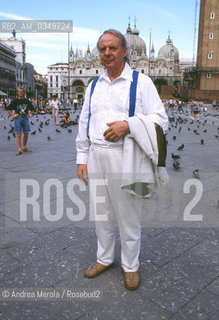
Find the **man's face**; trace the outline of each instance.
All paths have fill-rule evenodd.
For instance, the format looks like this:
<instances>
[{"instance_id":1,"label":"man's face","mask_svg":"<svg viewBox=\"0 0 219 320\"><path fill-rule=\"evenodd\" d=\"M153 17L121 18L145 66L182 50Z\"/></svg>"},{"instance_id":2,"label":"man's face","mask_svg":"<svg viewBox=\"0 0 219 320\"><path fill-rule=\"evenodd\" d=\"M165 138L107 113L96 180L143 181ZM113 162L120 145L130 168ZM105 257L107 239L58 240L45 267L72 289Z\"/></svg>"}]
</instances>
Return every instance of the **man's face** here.
<instances>
[{"instance_id":1,"label":"man's face","mask_svg":"<svg viewBox=\"0 0 219 320\"><path fill-rule=\"evenodd\" d=\"M127 53L127 49L126 48L122 48L121 45L120 39L116 36L110 33L105 33L101 38L99 42L99 51L102 64L106 67L107 70L117 70L124 66L124 57L125 57Z\"/></svg>"},{"instance_id":2,"label":"man's face","mask_svg":"<svg viewBox=\"0 0 219 320\"><path fill-rule=\"evenodd\" d=\"M18 99L23 99L24 97L24 90L22 89L18 89L17 91L17 95Z\"/></svg>"}]
</instances>

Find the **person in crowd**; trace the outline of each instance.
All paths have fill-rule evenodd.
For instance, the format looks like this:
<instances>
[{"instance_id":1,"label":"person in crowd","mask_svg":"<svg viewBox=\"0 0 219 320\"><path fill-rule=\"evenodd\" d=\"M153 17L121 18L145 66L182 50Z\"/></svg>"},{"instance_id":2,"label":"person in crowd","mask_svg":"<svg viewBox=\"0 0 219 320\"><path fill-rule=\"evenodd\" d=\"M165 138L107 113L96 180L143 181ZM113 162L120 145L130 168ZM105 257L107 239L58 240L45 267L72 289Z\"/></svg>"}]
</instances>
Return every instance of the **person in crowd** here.
<instances>
[{"instance_id":1,"label":"person in crowd","mask_svg":"<svg viewBox=\"0 0 219 320\"><path fill-rule=\"evenodd\" d=\"M50 102L50 108L52 111L53 119L54 121L54 123L57 127L59 124L58 115L59 109L61 104L60 103L56 96L53 96L53 98Z\"/></svg>"},{"instance_id":2,"label":"person in crowd","mask_svg":"<svg viewBox=\"0 0 219 320\"><path fill-rule=\"evenodd\" d=\"M29 118L33 115L34 111L34 107L30 101L28 99L24 98L25 92L26 91L22 88L18 88L17 91L17 99L16 99L9 104L6 108L6 109L10 115L14 118L14 130L17 135L17 142L18 150L15 155L21 155L23 151L24 152L31 152L31 150L27 148L28 135L30 131L30 129ZM23 139L23 148L22 146L21 139L22 133L24 134Z\"/></svg>"}]
</instances>

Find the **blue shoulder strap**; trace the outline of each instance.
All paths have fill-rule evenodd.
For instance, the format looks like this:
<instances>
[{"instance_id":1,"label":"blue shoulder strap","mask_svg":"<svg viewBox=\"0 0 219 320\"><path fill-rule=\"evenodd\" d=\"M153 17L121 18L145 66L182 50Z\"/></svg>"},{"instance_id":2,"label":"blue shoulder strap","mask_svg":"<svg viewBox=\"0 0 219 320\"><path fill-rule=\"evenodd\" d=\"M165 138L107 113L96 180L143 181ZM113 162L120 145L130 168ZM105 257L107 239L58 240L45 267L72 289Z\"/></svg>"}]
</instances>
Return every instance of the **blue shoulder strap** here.
<instances>
[{"instance_id":1,"label":"blue shoulder strap","mask_svg":"<svg viewBox=\"0 0 219 320\"><path fill-rule=\"evenodd\" d=\"M87 136L89 140L89 127L90 123L91 111L91 99L94 89L99 78L100 77L95 77L97 78L94 78L93 82L92 82L90 94L89 105L89 112L88 117L87 132Z\"/></svg>"},{"instance_id":2,"label":"blue shoulder strap","mask_svg":"<svg viewBox=\"0 0 219 320\"><path fill-rule=\"evenodd\" d=\"M130 96L129 113L129 117L130 117L134 116L135 110L136 99L137 83L139 72L138 73L135 69L133 72L133 80L130 86ZM93 81L91 87L90 95L89 108L88 120L87 129L87 136L89 140L89 128L91 113L91 98L94 91L94 89L99 78L100 77L96 77Z\"/></svg>"},{"instance_id":3,"label":"blue shoulder strap","mask_svg":"<svg viewBox=\"0 0 219 320\"><path fill-rule=\"evenodd\" d=\"M135 110L136 99L137 83L139 73L135 70L133 72L133 80L130 87L130 96L129 113L129 117L130 117L134 116Z\"/></svg>"}]
</instances>

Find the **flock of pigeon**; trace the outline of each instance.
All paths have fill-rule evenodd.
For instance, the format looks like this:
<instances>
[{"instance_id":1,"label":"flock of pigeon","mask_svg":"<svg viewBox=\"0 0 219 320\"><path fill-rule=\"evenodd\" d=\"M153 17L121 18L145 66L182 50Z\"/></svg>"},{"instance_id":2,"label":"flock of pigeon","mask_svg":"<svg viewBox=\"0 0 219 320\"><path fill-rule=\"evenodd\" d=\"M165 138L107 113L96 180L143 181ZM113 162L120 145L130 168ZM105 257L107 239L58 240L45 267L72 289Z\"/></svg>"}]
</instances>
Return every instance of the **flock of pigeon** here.
<instances>
[{"instance_id":1,"label":"flock of pigeon","mask_svg":"<svg viewBox=\"0 0 219 320\"><path fill-rule=\"evenodd\" d=\"M79 114L76 109L72 110L68 107L63 107L59 112L60 123L59 127L56 128L56 132L59 133L63 130L61 129L66 129L70 133L73 131L70 127L78 124L79 116ZM44 128L50 125L51 123L54 127L51 111L48 111L47 114L37 114L30 120L31 130L34 126L34 130L33 130L29 133L34 136L38 133L42 133ZM8 118L10 120L9 127L5 125L3 126L4 130L8 130L7 140L11 140L11 138L15 138L16 136L15 132L14 131L14 123L13 125L14 118L13 120L9 114L8 116L5 110L5 114L1 114L1 118L6 119ZM73 116L75 120L71 120L67 123L66 124L63 120L63 116L67 113L66 112L70 113L72 118ZM50 136L51 135L47 135L47 139L48 141L52 140Z\"/></svg>"},{"instance_id":2,"label":"flock of pigeon","mask_svg":"<svg viewBox=\"0 0 219 320\"><path fill-rule=\"evenodd\" d=\"M205 144L204 136L207 132L206 124L215 125L215 121L210 119L214 118L219 119L219 115L215 113L211 113L207 112L202 113L201 119L191 119L189 111L185 109L184 113L179 113L176 111L169 115L169 132L174 131L174 135L171 137L173 142L177 141L181 132L183 127L183 131L188 130L192 134L200 136L200 146ZM172 166L175 171L181 170L181 165L180 160L185 146L184 142L176 147L175 151L171 153ZM193 173L194 178L200 179L199 168L195 168L192 173ZM219 127L215 126L216 130L214 137L219 142ZM167 140L169 135L167 134Z\"/></svg>"},{"instance_id":3,"label":"flock of pigeon","mask_svg":"<svg viewBox=\"0 0 219 320\"><path fill-rule=\"evenodd\" d=\"M180 113L176 111L172 112L169 116L169 132L171 131L175 133L172 136L172 140L177 142L180 133L183 137L182 129L187 130L196 135L200 137L200 145L204 145L205 141L203 137L207 132L207 128L204 126L209 122L214 125L214 121L209 120L208 115L212 120L212 117L217 117L219 120L219 116L215 113L210 113L204 112L200 120L192 119L191 118L188 110L185 109L184 113ZM68 107L65 107L60 110L59 114L60 120L60 125L56 128L56 132L59 133L65 128L70 134L73 130L69 126L74 126L78 124L80 110L72 109ZM44 127L49 126L51 123L54 127L53 120L51 114L51 110L45 115L36 115L30 122L31 126L36 128L29 134L34 135L43 132ZM178 171L181 167L180 161L182 152L185 147L184 143L177 146L175 152L171 152L172 166L174 170ZM7 139L10 140L12 136L15 138L14 128L13 123L10 123L8 128L5 124L3 129L8 131ZM198 179L200 179L199 170L198 168L195 168L193 172L193 176ZM66 113L70 113L70 120L68 123L63 121L63 117ZM214 137L219 142L219 127L215 126L216 130ZM7 118L6 113L0 115L5 119ZM48 141L52 140L48 134L47 139ZM14 120L8 115L11 122ZM168 139L169 134L168 132L167 139ZM74 120L71 120L72 119L74 116Z\"/></svg>"}]
</instances>

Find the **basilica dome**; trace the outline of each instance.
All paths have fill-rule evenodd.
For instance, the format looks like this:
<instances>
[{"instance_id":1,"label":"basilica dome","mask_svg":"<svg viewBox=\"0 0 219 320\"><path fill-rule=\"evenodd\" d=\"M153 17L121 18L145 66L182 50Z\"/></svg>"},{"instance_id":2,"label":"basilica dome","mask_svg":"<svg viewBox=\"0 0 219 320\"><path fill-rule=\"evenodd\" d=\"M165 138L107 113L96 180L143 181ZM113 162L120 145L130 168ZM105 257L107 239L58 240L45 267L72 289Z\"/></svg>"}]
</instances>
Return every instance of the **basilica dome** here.
<instances>
[{"instance_id":1,"label":"basilica dome","mask_svg":"<svg viewBox=\"0 0 219 320\"><path fill-rule=\"evenodd\" d=\"M158 58L161 59L169 59L173 58L175 61L178 60L179 60L179 54L178 50L173 44L172 39L171 41L170 36L168 36L168 39L166 41L166 45L162 46L159 51L158 54Z\"/></svg>"},{"instance_id":2,"label":"basilica dome","mask_svg":"<svg viewBox=\"0 0 219 320\"><path fill-rule=\"evenodd\" d=\"M96 47L91 51L91 55L94 57L99 57L99 51L97 47Z\"/></svg>"},{"instance_id":3,"label":"basilica dome","mask_svg":"<svg viewBox=\"0 0 219 320\"><path fill-rule=\"evenodd\" d=\"M136 25L132 30L130 27L130 25L129 25L126 31L126 34L124 35L128 44L129 49L135 50L137 51L137 55L141 55L144 53L146 56L146 45L144 41L140 36L139 38L139 31L140 30L136 29Z\"/></svg>"}]
</instances>

